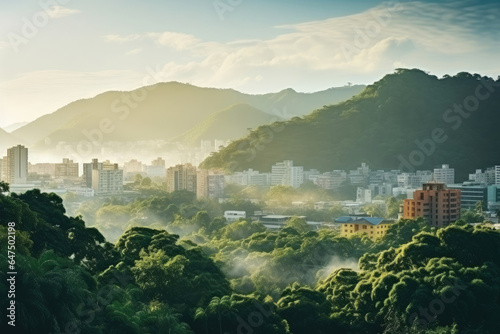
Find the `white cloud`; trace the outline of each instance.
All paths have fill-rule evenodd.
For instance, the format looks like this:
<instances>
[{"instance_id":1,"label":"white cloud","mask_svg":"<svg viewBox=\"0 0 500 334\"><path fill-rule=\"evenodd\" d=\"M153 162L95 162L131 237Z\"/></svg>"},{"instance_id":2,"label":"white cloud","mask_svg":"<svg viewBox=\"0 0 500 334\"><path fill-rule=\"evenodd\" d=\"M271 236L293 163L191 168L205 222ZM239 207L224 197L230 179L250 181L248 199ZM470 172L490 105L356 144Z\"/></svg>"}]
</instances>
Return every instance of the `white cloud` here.
<instances>
[{"instance_id":1,"label":"white cloud","mask_svg":"<svg viewBox=\"0 0 500 334\"><path fill-rule=\"evenodd\" d=\"M407 64L411 67L419 67L433 71L428 67L431 63L435 70L453 71L450 59L461 60L462 70L469 70L466 66L471 55L485 55L498 38L495 34L500 30L500 21L493 18L500 17L499 6L474 5L466 6L470 2L425 3L416 1L392 5L383 5L359 14L279 27L278 29L293 30L265 41L259 40L240 40L227 43L201 42L191 35L165 35L164 44L186 51L186 63L170 61L164 66L165 77L200 85L208 85L241 88L256 84L260 73L275 73L264 77L280 80L282 86L320 77L320 72L328 73L332 76L352 76L370 74L376 77L392 71L397 64ZM159 39L160 34L154 34Z\"/></svg>"},{"instance_id":2,"label":"white cloud","mask_svg":"<svg viewBox=\"0 0 500 334\"><path fill-rule=\"evenodd\" d=\"M57 5L55 6L51 6L50 9L46 10L46 13L52 18L60 18L75 14L82 12L81 11Z\"/></svg>"},{"instance_id":3,"label":"white cloud","mask_svg":"<svg viewBox=\"0 0 500 334\"><path fill-rule=\"evenodd\" d=\"M135 34L127 35L123 36L115 34L111 34L103 36L105 40L109 42L124 43L133 41L137 40L141 38L141 35L139 34Z\"/></svg>"},{"instance_id":4,"label":"white cloud","mask_svg":"<svg viewBox=\"0 0 500 334\"><path fill-rule=\"evenodd\" d=\"M202 42L193 35L183 33L166 31L160 33L156 32L152 32L143 34L137 34L123 35L113 34L105 35L104 39L109 42L124 43L136 41L142 39L147 39L151 40L160 45L170 47L179 50L188 50L195 47Z\"/></svg>"},{"instance_id":5,"label":"white cloud","mask_svg":"<svg viewBox=\"0 0 500 334\"><path fill-rule=\"evenodd\" d=\"M141 48L138 48L131 50L127 52L126 51L126 55L134 55L138 54L142 52L142 49Z\"/></svg>"},{"instance_id":6,"label":"white cloud","mask_svg":"<svg viewBox=\"0 0 500 334\"><path fill-rule=\"evenodd\" d=\"M168 46L178 50L186 50L194 46L201 41L192 35L182 33L174 32L165 32L161 33L148 33L146 37L152 38L157 43L164 46Z\"/></svg>"}]
</instances>

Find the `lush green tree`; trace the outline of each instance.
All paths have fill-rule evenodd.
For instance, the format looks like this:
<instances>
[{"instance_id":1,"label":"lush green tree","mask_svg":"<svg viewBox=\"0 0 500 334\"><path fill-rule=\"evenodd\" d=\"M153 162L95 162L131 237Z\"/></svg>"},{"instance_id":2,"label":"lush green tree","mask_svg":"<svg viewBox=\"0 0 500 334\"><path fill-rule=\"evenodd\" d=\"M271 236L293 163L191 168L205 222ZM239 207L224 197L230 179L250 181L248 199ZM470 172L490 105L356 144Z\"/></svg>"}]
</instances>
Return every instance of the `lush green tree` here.
<instances>
[{"instance_id":1,"label":"lush green tree","mask_svg":"<svg viewBox=\"0 0 500 334\"><path fill-rule=\"evenodd\" d=\"M292 218L288 220L285 224L285 226L293 228L298 232L300 233L304 233L311 230L310 226L306 223L305 219L297 217L292 217Z\"/></svg>"},{"instance_id":2,"label":"lush green tree","mask_svg":"<svg viewBox=\"0 0 500 334\"><path fill-rule=\"evenodd\" d=\"M0 195L1 197L2 193L5 193L10 191L10 188L9 184L3 181L0 181Z\"/></svg>"}]
</instances>

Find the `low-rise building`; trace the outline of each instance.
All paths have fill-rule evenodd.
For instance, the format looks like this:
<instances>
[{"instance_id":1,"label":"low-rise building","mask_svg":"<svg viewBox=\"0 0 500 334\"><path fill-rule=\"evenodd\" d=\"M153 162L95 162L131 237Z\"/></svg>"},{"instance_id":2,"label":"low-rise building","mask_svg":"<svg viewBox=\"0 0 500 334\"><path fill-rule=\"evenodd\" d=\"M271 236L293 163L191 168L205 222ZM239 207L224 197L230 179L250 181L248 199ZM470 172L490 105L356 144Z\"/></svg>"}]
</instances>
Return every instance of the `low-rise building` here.
<instances>
[{"instance_id":1,"label":"low-rise building","mask_svg":"<svg viewBox=\"0 0 500 334\"><path fill-rule=\"evenodd\" d=\"M347 216L343 216L334 220L341 225L340 230L342 236L347 237L354 235L365 234L373 240L375 240L384 236L391 225L396 222L393 220L375 217L365 217Z\"/></svg>"},{"instance_id":2,"label":"low-rise building","mask_svg":"<svg viewBox=\"0 0 500 334\"><path fill-rule=\"evenodd\" d=\"M231 223L236 221L241 218L244 219L246 219L246 212L244 211L225 211L224 213L224 217L228 223Z\"/></svg>"}]
</instances>

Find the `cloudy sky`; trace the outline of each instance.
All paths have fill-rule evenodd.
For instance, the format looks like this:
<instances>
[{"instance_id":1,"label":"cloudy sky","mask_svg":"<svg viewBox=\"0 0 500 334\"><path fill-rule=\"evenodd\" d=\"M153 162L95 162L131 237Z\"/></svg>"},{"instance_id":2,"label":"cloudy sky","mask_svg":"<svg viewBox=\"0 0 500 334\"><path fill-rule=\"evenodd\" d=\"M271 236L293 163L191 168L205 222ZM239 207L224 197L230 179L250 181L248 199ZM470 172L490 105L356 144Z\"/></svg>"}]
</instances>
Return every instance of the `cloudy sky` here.
<instances>
[{"instance_id":1,"label":"cloudy sky","mask_svg":"<svg viewBox=\"0 0 500 334\"><path fill-rule=\"evenodd\" d=\"M500 5L497 0L487 1L468 0L448 1L394 1L246 0L36 0L6 1L0 3L0 127L17 122L28 121L55 110L76 99L91 97L108 90L128 90L160 81L179 81L207 87L233 88L246 93L275 92L290 87L298 91L311 92L344 85L348 82L370 84L398 67L421 68L439 76L466 71L496 78L500 73Z\"/></svg>"}]
</instances>

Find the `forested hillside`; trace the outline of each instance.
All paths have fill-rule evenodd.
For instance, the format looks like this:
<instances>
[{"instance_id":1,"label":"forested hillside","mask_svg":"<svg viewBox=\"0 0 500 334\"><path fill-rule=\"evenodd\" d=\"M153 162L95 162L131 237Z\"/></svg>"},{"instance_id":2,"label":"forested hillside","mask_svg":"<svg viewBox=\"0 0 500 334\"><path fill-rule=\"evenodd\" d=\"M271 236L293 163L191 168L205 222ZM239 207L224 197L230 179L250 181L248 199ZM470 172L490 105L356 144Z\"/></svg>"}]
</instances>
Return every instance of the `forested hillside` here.
<instances>
[{"instance_id":1,"label":"forested hillside","mask_svg":"<svg viewBox=\"0 0 500 334\"><path fill-rule=\"evenodd\" d=\"M276 161L293 160L296 165L327 171L335 169L351 169L365 161L373 169L392 169L399 168L405 171L412 171L416 169L430 169L447 162L459 172L458 179L480 167L484 168L498 164L498 145L500 138L498 127L500 120L500 81L467 73L460 73L453 77L447 76L439 79L420 70L400 69L366 88L362 93L344 102L318 110L302 118L296 117L289 120L259 127L247 136L231 143L228 147L203 161L202 167L222 167L234 171L252 168L267 172Z\"/></svg>"},{"instance_id":2,"label":"forested hillside","mask_svg":"<svg viewBox=\"0 0 500 334\"><path fill-rule=\"evenodd\" d=\"M59 196L34 190L21 195L0 195L0 237L2 241L0 283L1 307L7 309L7 235L15 223L16 249L16 333L23 333L266 333L497 333L500 323L498 316L500 305L500 233L484 224L473 227L460 222L439 230L428 228L424 221L404 220L393 226L381 241L373 242L366 237L345 239L332 230L310 231L301 219L295 218L280 232L269 232L259 223L242 220L228 224L220 217L210 217L207 212L193 206L186 194L153 197L144 212L161 212L167 203L192 206L192 211L179 212L175 222L154 228L136 226L129 229L114 244L107 242L98 229L86 227L81 217L67 217ZM1 321L2 332L13 332L5 317Z\"/></svg>"}]
</instances>

